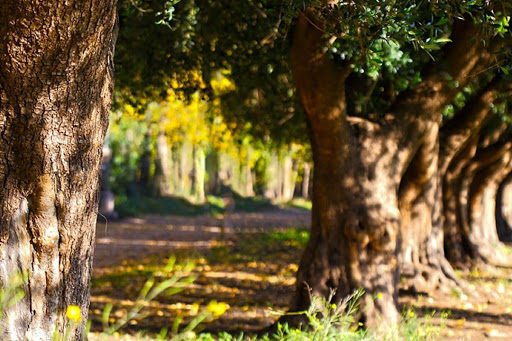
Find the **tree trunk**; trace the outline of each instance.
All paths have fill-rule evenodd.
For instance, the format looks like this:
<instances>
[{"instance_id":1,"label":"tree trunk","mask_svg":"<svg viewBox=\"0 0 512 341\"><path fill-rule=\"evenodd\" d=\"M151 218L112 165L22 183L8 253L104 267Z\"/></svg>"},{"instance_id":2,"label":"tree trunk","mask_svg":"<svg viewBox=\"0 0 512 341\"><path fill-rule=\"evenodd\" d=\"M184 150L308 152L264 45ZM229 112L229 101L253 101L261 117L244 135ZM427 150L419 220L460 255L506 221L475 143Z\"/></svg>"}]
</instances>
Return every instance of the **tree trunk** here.
<instances>
[{"instance_id":1,"label":"tree trunk","mask_svg":"<svg viewBox=\"0 0 512 341\"><path fill-rule=\"evenodd\" d=\"M170 153L170 149L167 143L167 140L164 132L159 132L157 136L156 147L155 170L154 180L155 184L154 189L156 196L167 196L171 194L171 187L170 180L171 176Z\"/></svg>"},{"instance_id":2,"label":"tree trunk","mask_svg":"<svg viewBox=\"0 0 512 341\"><path fill-rule=\"evenodd\" d=\"M461 180L461 173L466 165L474 155L476 151L476 146L478 139L478 135L472 137L470 141L466 145L451 162L443 177L442 188L443 216L444 244L447 259L456 266L461 267L468 261L468 253L464 250L468 250L469 246L461 227L458 211L458 196Z\"/></svg>"},{"instance_id":3,"label":"tree trunk","mask_svg":"<svg viewBox=\"0 0 512 341\"><path fill-rule=\"evenodd\" d=\"M501 183L498 190L497 194L496 205L496 220L498 235L500 241L508 242L512 241L512 226L511 228L512 220L512 173L511 171Z\"/></svg>"},{"instance_id":4,"label":"tree trunk","mask_svg":"<svg viewBox=\"0 0 512 341\"><path fill-rule=\"evenodd\" d=\"M243 165L243 170L244 176L243 178L244 190L243 192L246 197L252 197L255 195L254 191L253 180L253 176L251 166L251 164L252 152L253 154L252 147L249 146L245 147L247 150L247 154L246 159Z\"/></svg>"},{"instance_id":5,"label":"tree trunk","mask_svg":"<svg viewBox=\"0 0 512 341\"><path fill-rule=\"evenodd\" d=\"M220 169L221 169L220 164L220 160L219 151L213 150L207 156L205 161L206 173L208 174L208 178L206 184L206 193L211 194L218 195L220 190L221 182L219 175Z\"/></svg>"},{"instance_id":6,"label":"tree trunk","mask_svg":"<svg viewBox=\"0 0 512 341\"><path fill-rule=\"evenodd\" d=\"M445 249L449 258L452 262L463 262L459 265L462 266L470 261L480 260L484 259L482 254L479 253L478 242L472 235L470 218L468 206L470 202L468 195L474 178L476 173L497 161L509 150L511 144L498 142L485 148L481 148L474 152L476 146L467 144L466 150L474 150L470 153L466 153L465 162L463 157L460 161L456 163L456 169L453 168L449 169L445 177L445 190L449 191L449 195L445 201L445 231L446 235L445 244ZM466 157L472 154L475 155L470 159Z\"/></svg>"},{"instance_id":7,"label":"tree trunk","mask_svg":"<svg viewBox=\"0 0 512 341\"><path fill-rule=\"evenodd\" d=\"M190 182L188 170L188 163L189 149L187 144L181 144L179 151L179 189L180 195L190 195Z\"/></svg>"},{"instance_id":8,"label":"tree trunk","mask_svg":"<svg viewBox=\"0 0 512 341\"><path fill-rule=\"evenodd\" d=\"M346 121L345 87L344 82L350 71L350 67L336 65L329 57L321 52L322 34L311 22L317 21L313 15L303 14L299 19L293 49L292 72L308 117L315 169L313 179L313 200L311 237L300 263L297 279L297 292L292 308L299 310L307 308L312 294L327 297L335 290L334 300L340 300L356 289L363 288L366 293L363 299L364 318L369 325L375 326L380 318L396 322L398 318L396 306L398 277L396 257L397 235L400 219L396 196L397 178L388 175L389 157L396 149L392 141L383 142L380 130L372 126L352 129ZM374 140L357 140L353 131L364 131L373 136ZM374 154L367 153L368 149L374 149Z\"/></svg>"},{"instance_id":9,"label":"tree trunk","mask_svg":"<svg viewBox=\"0 0 512 341\"><path fill-rule=\"evenodd\" d=\"M113 57L116 0L92 1L51 2L36 0L5 0L0 5L0 128L2 139L0 146L0 180L4 187L0 194L0 278L4 287L8 285L10 276L24 274L25 298L6 311L2 322L5 332L1 339L18 340L51 340L54 331L62 332L66 322L66 308L71 305L80 306L83 321L75 333L76 339L81 337L89 303L89 290L99 192L103 140L107 129L113 81Z\"/></svg>"},{"instance_id":10,"label":"tree trunk","mask_svg":"<svg viewBox=\"0 0 512 341\"><path fill-rule=\"evenodd\" d=\"M442 226L439 222L441 215L441 194L438 175L438 157L439 153L438 132L438 126L432 126L431 130L425 139L408 168L399 187L400 211L402 215L402 222L401 235L402 245L400 259L401 273L407 280L408 289L414 292L428 292L440 288L448 290L457 282L454 272L444 255Z\"/></svg>"},{"instance_id":11,"label":"tree trunk","mask_svg":"<svg viewBox=\"0 0 512 341\"><path fill-rule=\"evenodd\" d=\"M360 287L366 291L363 301L364 318L369 325L375 325L383 318L392 322L398 319L396 306L398 279L399 230L401 221L397 195L402 177L422 146L427 147L430 132L440 124L442 111L458 92L443 75L447 72L463 87L481 59L485 48L482 43L473 44L471 39L479 30L470 20L457 22L452 37L455 42L446 52L442 70L434 64L427 68L421 84L398 97L390 112L396 113L397 119L385 117L378 122L346 116L345 80L350 72L350 62L334 62L323 50L322 23L309 9L299 16L293 44L291 70L308 119L315 169L313 179L311 238L301 260L297 277L297 292L292 308L300 310L308 307L311 294L328 297L332 289L336 291L335 299L340 299ZM431 174L429 161L420 166L422 173ZM437 180L425 175L422 186L430 181L434 189ZM422 192L416 191L410 198L417 198ZM429 191L428 200L432 201L432 195Z\"/></svg>"},{"instance_id":12,"label":"tree trunk","mask_svg":"<svg viewBox=\"0 0 512 341\"><path fill-rule=\"evenodd\" d=\"M199 203L204 203L206 198L205 193L205 154L203 148L197 146L193 146L193 159L194 165L193 169L194 177L194 183L193 187L194 197Z\"/></svg>"},{"instance_id":13,"label":"tree trunk","mask_svg":"<svg viewBox=\"0 0 512 341\"><path fill-rule=\"evenodd\" d=\"M100 199L98 212L106 219L113 219L117 218L117 214L115 211L115 198L113 193L110 189L110 176L112 155L112 151L109 145L108 137L106 137L102 152L103 152L101 168L101 184Z\"/></svg>"},{"instance_id":14,"label":"tree trunk","mask_svg":"<svg viewBox=\"0 0 512 341\"><path fill-rule=\"evenodd\" d=\"M282 185L283 187L281 200L287 202L293 198L294 187L293 164L293 160L288 150L283 157L283 165L282 172L283 176Z\"/></svg>"},{"instance_id":15,"label":"tree trunk","mask_svg":"<svg viewBox=\"0 0 512 341\"><path fill-rule=\"evenodd\" d=\"M489 264L503 266L510 265L510 258L503 254L504 245L500 243L497 232L495 211L496 213L496 201L498 186L512 169L511 151L509 150L502 155L500 159L475 173L468 190L468 195L467 214L470 233L469 238L475 254Z\"/></svg>"},{"instance_id":16,"label":"tree trunk","mask_svg":"<svg viewBox=\"0 0 512 341\"><path fill-rule=\"evenodd\" d=\"M441 129L439 140L433 135L420 148L402 181L400 195L403 207L409 203L410 207L400 210L409 218L403 222L411 226L404 225L402 238L404 244L402 258L403 269L402 274L413 279L409 284L411 289L417 291L426 291L435 289L439 287L446 289L461 284L457 279L451 266L444 255L443 194L443 179L450 162L454 157L480 129L485 120L490 115L490 106L497 94L496 87L499 83L494 81L489 84L459 113ZM441 148L432 148L439 143ZM431 133L436 134L436 129Z\"/></svg>"},{"instance_id":17,"label":"tree trunk","mask_svg":"<svg viewBox=\"0 0 512 341\"><path fill-rule=\"evenodd\" d=\"M143 147L143 151L139 163L139 172L137 182L139 195L151 194L149 191L151 183L151 176L150 172L151 166L151 132L149 126L145 136L144 134Z\"/></svg>"},{"instance_id":18,"label":"tree trunk","mask_svg":"<svg viewBox=\"0 0 512 341\"><path fill-rule=\"evenodd\" d=\"M278 150L276 154L275 163L276 180L276 184L275 197L277 201L282 201L283 197L284 181L284 165L283 167L284 161L283 163L284 156L282 155L282 151Z\"/></svg>"},{"instance_id":19,"label":"tree trunk","mask_svg":"<svg viewBox=\"0 0 512 341\"><path fill-rule=\"evenodd\" d=\"M303 173L301 190L303 198L308 199L309 197L310 175L311 177L311 168L308 162L303 162Z\"/></svg>"}]
</instances>

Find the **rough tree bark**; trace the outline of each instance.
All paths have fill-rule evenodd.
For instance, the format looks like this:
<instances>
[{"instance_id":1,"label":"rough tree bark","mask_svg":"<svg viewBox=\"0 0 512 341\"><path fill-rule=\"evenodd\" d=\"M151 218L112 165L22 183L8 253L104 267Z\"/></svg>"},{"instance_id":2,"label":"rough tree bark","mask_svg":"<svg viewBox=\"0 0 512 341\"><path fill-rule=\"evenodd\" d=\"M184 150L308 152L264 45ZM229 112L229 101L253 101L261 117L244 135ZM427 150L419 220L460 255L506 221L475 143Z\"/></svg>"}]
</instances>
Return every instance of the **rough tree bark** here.
<instances>
[{"instance_id":1,"label":"rough tree bark","mask_svg":"<svg viewBox=\"0 0 512 341\"><path fill-rule=\"evenodd\" d=\"M0 182L4 185L0 195L0 278L3 286L8 285L9 277L17 273L25 274L25 298L8 310L2 322L6 334L1 339L20 340L50 340L54 331L62 331L65 324L66 306L79 305L85 323L89 301L89 290L99 192L102 147L108 120L113 81L113 66L114 30L116 1L77 1L7 0L0 3L0 130ZM76 331L76 337L81 337L83 325Z\"/></svg>"}]
</instances>

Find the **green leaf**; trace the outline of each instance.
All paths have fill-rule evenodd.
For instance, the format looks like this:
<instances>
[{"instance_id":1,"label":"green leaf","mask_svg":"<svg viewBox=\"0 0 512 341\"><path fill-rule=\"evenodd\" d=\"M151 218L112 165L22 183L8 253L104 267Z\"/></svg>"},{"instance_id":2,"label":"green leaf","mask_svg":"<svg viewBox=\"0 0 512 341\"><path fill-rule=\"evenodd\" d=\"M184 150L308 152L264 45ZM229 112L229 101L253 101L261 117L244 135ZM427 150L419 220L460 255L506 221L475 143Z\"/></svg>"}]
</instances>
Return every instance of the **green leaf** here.
<instances>
[{"instance_id":1,"label":"green leaf","mask_svg":"<svg viewBox=\"0 0 512 341\"><path fill-rule=\"evenodd\" d=\"M449 21L449 19L445 17L444 17L440 19L433 25L437 26L441 26L447 24Z\"/></svg>"},{"instance_id":2,"label":"green leaf","mask_svg":"<svg viewBox=\"0 0 512 341\"><path fill-rule=\"evenodd\" d=\"M428 44L421 44L420 47L426 50L440 50L440 47L438 45Z\"/></svg>"},{"instance_id":3,"label":"green leaf","mask_svg":"<svg viewBox=\"0 0 512 341\"><path fill-rule=\"evenodd\" d=\"M436 38L434 41L437 43L445 43L452 42L452 40L450 38L446 37L442 37L440 38Z\"/></svg>"}]
</instances>

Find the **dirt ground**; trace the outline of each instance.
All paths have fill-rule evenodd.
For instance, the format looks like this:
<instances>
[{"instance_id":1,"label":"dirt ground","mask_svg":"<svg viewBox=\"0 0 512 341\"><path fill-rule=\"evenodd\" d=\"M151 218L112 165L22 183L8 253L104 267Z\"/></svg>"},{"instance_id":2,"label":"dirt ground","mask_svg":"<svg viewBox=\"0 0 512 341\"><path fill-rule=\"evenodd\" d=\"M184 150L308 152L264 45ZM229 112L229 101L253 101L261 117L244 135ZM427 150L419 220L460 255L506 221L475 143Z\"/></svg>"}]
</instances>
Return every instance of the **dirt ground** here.
<instances>
[{"instance_id":1,"label":"dirt ground","mask_svg":"<svg viewBox=\"0 0 512 341\"><path fill-rule=\"evenodd\" d=\"M235 213L225 221L208 215L193 217L161 216L147 216L143 218L133 218L115 222L98 222L93 277L98 283L92 287L90 315L94 322L93 329L98 329L101 314L106 302L123 307L118 311L113 311L115 316L127 310L145 278L133 279L114 278L112 274L128 269L140 270L157 259L166 259L171 252L180 255L194 256L198 261L193 271L197 278L187 290L170 298L156 301L151 306L152 310L145 319L130 321L127 333L143 330L156 332L196 303L204 305L211 300L226 302L231 306L225 315L205 327L207 331L251 332L255 332L271 325L277 318L276 312L285 311L292 295L295 281L294 276L302 250L295 245L269 243L258 247L256 236L262 232L277 231L310 226L310 212L297 209L287 209L258 213ZM467 292L453 291L419 295L410 295L401 291L399 302L404 308L412 306L420 320L427 319L433 323L445 325L441 334L441 340L512 340L512 268L487 268L459 274L468 284ZM449 316L444 319L439 318L445 311Z\"/></svg>"}]
</instances>

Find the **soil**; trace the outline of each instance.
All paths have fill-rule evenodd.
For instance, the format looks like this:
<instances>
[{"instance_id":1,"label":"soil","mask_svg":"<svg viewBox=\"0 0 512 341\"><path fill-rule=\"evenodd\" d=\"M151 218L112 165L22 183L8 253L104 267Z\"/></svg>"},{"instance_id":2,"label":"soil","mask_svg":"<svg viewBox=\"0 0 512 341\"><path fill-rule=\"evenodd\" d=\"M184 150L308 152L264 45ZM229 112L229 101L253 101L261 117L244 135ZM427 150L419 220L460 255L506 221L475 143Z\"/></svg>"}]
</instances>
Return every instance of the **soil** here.
<instances>
[{"instance_id":1,"label":"soil","mask_svg":"<svg viewBox=\"0 0 512 341\"><path fill-rule=\"evenodd\" d=\"M308 211L297 209L284 209L255 213L234 213L229 216L219 218L208 215L187 217L151 215L112 222L98 222L91 297L90 317L93 321L93 330L101 330L101 315L106 303L110 302L116 307L113 311L111 321L129 310L140 288L149 275L143 270L156 262L162 262L171 254L177 254L179 259L186 259L192 255L196 262L192 272L198 278L184 291L171 297L155 300L145 309L149 317L131 320L123 331L127 333L134 333L143 330L157 334L161 327L169 326L179 316L184 316L184 323L189 322L194 316L187 316L195 303L205 306L212 300L229 303L230 308L220 318L205 325L206 331L214 332L225 331L233 333L254 333L270 326L286 310L294 289L295 276L302 249L293 243L274 243L256 238L261 232L280 231L309 226L311 217ZM466 292L455 291L414 294L401 291L399 301L402 308L413 307L415 316L421 321L428 321L436 325L444 325L439 340L512 340L512 268L482 268L460 273L460 277L468 283ZM118 274L125 270L131 274L125 278ZM138 277L133 275L133 271L138 272ZM449 317L441 318L447 312Z\"/></svg>"}]
</instances>

